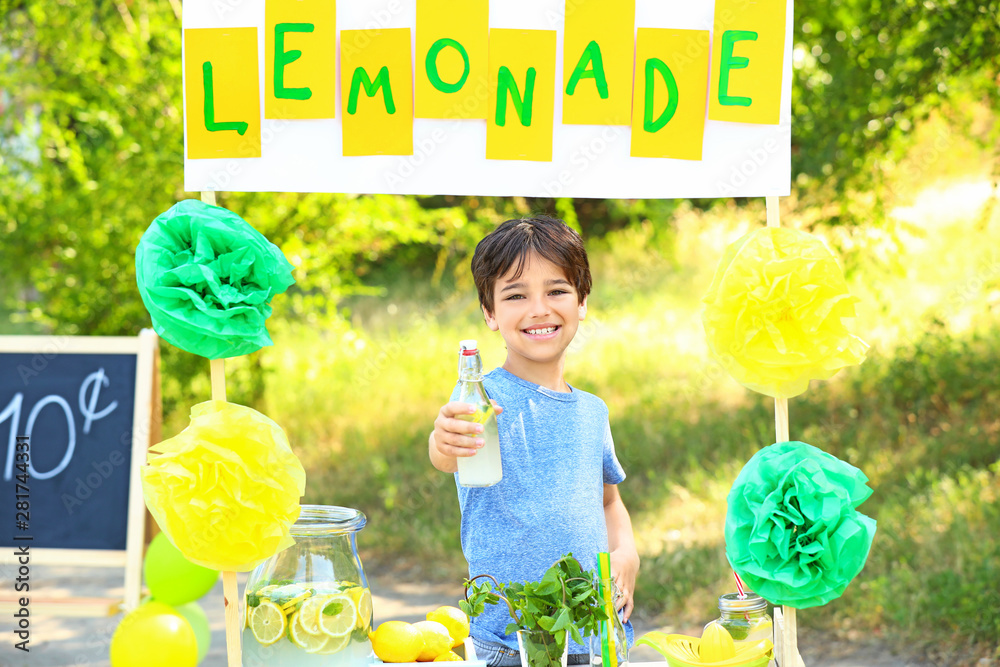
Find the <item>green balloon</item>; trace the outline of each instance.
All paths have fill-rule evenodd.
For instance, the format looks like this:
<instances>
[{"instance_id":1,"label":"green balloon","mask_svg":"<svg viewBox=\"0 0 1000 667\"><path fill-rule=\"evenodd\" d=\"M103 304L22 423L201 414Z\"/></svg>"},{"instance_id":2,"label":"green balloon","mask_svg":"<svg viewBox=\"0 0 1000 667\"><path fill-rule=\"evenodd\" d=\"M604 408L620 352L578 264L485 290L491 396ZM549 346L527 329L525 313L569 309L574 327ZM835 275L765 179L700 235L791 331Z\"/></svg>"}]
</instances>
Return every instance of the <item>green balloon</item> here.
<instances>
[{"instance_id":1,"label":"green balloon","mask_svg":"<svg viewBox=\"0 0 1000 667\"><path fill-rule=\"evenodd\" d=\"M169 540L165 533L160 533L151 541L145 557L143 568L144 577L151 596L157 601L173 606L177 606L199 599L213 587L218 578L219 572L189 562Z\"/></svg>"},{"instance_id":2,"label":"green balloon","mask_svg":"<svg viewBox=\"0 0 1000 667\"><path fill-rule=\"evenodd\" d=\"M195 636L197 644L197 660L199 664L202 661L210 649L211 641L211 633L207 616L202 607L196 602L190 602L173 608L179 614L187 620L191 626Z\"/></svg>"}]
</instances>

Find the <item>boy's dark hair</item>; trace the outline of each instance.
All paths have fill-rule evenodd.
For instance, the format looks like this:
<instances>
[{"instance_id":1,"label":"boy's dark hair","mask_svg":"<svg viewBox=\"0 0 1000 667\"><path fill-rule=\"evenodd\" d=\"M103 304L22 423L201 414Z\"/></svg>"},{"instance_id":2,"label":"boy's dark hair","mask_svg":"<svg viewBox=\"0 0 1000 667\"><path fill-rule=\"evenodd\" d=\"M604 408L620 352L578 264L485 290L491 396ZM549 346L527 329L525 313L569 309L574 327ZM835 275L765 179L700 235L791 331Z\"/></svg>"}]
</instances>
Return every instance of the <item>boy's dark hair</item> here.
<instances>
[{"instance_id":1,"label":"boy's dark hair","mask_svg":"<svg viewBox=\"0 0 1000 667\"><path fill-rule=\"evenodd\" d=\"M577 291L581 302L590 293L592 282L587 254L580 235L560 220L546 216L537 216L530 218L506 220L479 242L472 258L471 267L481 306L492 313L494 309L493 291L496 281L516 265L514 278L520 277L527 257L532 253L536 253L562 269Z\"/></svg>"}]
</instances>

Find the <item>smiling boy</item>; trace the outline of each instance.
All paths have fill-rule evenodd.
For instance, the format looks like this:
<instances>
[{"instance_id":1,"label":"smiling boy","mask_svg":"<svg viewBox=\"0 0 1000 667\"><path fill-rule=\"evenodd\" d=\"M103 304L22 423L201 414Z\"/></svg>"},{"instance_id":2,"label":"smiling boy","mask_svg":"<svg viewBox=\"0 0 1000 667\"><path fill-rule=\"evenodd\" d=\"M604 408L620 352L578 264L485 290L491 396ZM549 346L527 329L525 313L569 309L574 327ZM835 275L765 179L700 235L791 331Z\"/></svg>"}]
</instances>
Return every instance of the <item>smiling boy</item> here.
<instances>
[{"instance_id":1,"label":"smiling boy","mask_svg":"<svg viewBox=\"0 0 1000 667\"><path fill-rule=\"evenodd\" d=\"M591 281L588 259L580 236L559 220L545 217L506 221L477 244L471 266L486 324L503 337L508 351L505 363L485 376L483 384L497 408L503 480L487 488L458 488L463 552L469 564L469 576L492 574L499 582L538 581L546 569L562 555L573 552L585 569L596 570L598 552L610 551L612 576L622 594L618 602L626 622L633 608L634 587L639 565L630 519L616 486L626 478L616 455L604 401L567 383L564 377L565 353L586 314ZM429 439L429 458L436 469L456 473L458 456L474 456L482 445L482 425L455 418L474 411L468 404L455 402L456 392L440 410ZM504 632L509 621L506 610L495 604L472 620L471 635L479 657L492 667L520 665L516 637ZM570 641L570 664L587 663L587 648ZM631 623L625 623L631 644Z\"/></svg>"}]
</instances>

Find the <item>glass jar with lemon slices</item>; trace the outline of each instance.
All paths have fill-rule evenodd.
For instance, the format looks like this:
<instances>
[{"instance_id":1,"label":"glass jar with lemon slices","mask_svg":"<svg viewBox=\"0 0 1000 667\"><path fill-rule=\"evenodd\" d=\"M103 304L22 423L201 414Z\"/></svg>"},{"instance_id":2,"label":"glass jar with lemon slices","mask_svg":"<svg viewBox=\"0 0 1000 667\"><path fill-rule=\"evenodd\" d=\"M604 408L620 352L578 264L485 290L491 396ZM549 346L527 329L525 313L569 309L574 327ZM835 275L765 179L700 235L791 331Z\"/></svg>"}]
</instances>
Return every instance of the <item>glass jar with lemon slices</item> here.
<instances>
[{"instance_id":1,"label":"glass jar with lemon slices","mask_svg":"<svg viewBox=\"0 0 1000 667\"><path fill-rule=\"evenodd\" d=\"M246 585L243 642L244 667L326 667L355 666L375 661L368 635L372 621L372 599L356 545L356 533L364 527L367 518L359 511L343 507L304 505L299 518L291 529L295 544L270 558L251 573Z\"/></svg>"}]
</instances>

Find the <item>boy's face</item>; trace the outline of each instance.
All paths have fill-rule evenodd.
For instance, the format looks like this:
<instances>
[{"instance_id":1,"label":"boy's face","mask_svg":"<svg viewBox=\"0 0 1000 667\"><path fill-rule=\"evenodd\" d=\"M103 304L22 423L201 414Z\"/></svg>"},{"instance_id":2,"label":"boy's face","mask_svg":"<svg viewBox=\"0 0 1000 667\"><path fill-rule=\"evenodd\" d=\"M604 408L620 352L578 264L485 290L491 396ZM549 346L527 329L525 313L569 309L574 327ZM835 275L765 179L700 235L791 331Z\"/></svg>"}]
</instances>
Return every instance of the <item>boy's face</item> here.
<instances>
[{"instance_id":1,"label":"boy's face","mask_svg":"<svg viewBox=\"0 0 1000 667\"><path fill-rule=\"evenodd\" d=\"M586 297L581 303L577 290L558 266L536 254L531 254L526 259L521 275L514 279L515 267L495 282L494 289L494 312L484 311L486 321L491 330L500 332L507 346L508 356L535 363L559 362L586 314Z\"/></svg>"}]
</instances>

